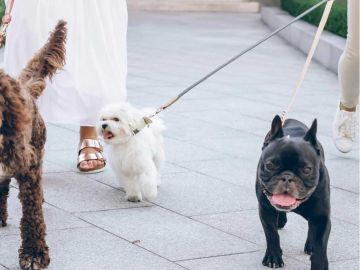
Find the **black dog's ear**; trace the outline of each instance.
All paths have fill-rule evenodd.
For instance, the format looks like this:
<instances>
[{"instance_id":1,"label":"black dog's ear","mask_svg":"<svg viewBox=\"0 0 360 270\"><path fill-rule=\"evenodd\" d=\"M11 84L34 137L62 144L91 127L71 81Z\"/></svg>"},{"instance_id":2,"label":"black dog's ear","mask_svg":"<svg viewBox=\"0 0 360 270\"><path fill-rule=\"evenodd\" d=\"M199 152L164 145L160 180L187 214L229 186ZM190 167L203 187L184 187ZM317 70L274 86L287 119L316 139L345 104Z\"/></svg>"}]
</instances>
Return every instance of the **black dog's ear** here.
<instances>
[{"instance_id":1,"label":"black dog's ear","mask_svg":"<svg viewBox=\"0 0 360 270\"><path fill-rule=\"evenodd\" d=\"M310 142L314 147L317 152L320 153L320 149L319 144L318 144L316 135L317 133L317 119L314 119L310 128L307 132L304 137L304 140Z\"/></svg>"},{"instance_id":2,"label":"black dog's ear","mask_svg":"<svg viewBox=\"0 0 360 270\"><path fill-rule=\"evenodd\" d=\"M264 149L271 141L277 139L277 138L281 138L285 135L284 134L282 127L282 121L279 115L276 115L273 120L271 125L271 129L267 135L266 135L264 143L262 149Z\"/></svg>"}]
</instances>

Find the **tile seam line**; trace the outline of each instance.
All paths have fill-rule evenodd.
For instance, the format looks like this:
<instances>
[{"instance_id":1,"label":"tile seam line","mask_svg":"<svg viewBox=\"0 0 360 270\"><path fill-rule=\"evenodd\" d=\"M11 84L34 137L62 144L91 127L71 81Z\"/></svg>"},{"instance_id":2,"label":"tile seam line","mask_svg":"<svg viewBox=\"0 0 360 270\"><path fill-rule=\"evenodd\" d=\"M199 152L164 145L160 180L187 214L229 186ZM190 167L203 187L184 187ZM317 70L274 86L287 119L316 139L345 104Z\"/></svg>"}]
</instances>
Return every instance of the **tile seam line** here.
<instances>
[{"instance_id":1,"label":"tile seam line","mask_svg":"<svg viewBox=\"0 0 360 270\"><path fill-rule=\"evenodd\" d=\"M91 228L91 226L86 225L88 226L83 225L85 226L73 227L72 227L57 229L46 229L46 232L53 232L62 231L71 230L82 229ZM0 235L0 236L7 237L19 236L19 233L8 233L10 234L6 234ZM1 267L1 263L0 265ZM19 231L19 228L18 229Z\"/></svg>"},{"instance_id":2,"label":"tile seam line","mask_svg":"<svg viewBox=\"0 0 360 270\"><path fill-rule=\"evenodd\" d=\"M239 213L249 211L255 211L259 209L257 208L251 208L247 209L244 209L232 211L216 212L212 213L208 213L196 215L193 215L187 216L192 219L194 218L206 216L218 215L225 214Z\"/></svg>"},{"instance_id":3,"label":"tile seam line","mask_svg":"<svg viewBox=\"0 0 360 270\"><path fill-rule=\"evenodd\" d=\"M224 179L209 175L200 171L195 170L187 168L182 165L176 164L176 167L177 166L182 168L185 169L189 170L189 172L194 172L203 176L205 176L212 179L219 181L224 182L231 185L232 186L237 187L248 188L250 188L243 185L236 184L227 180L224 180ZM254 180L254 184L255 186L255 182ZM253 196L256 197L256 195ZM175 165L175 164L171 164L174 165ZM186 173L185 171L184 173ZM255 195L255 192L254 193Z\"/></svg>"},{"instance_id":4,"label":"tile seam line","mask_svg":"<svg viewBox=\"0 0 360 270\"><path fill-rule=\"evenodd\" d=\"M10 268L9 268L4 265L0 263L0 266L4 267L6 270L10 270Z\"/></svg>"},{"instance_id":5,"label":"tile seam line","mask_svg":"<svg viewBox=\"0 0 360 270\"><path fill-rule=\"evenodd\" d=\"M110 211L127 210L143 208L146 208L153 207L153 205L145 205L143 206L128 207L120 208L122 207L118 208L105 209L97 210L79 211L75 211L67 212L67 213L76 215L77 214L84 214L91 213L106 212Z\"/></svg>"},{"instance_id":6,"label":"tile seam line","mask_svg":"<svg viewBox=\"0 0 360 270\"><path fill-rule=\"evenodd\" d=\"M231 256L235 255L250 254L258 252L262 250L263 249L258 249L260 250L256 250L247 252L243 252L233 253L217 255L213 256L209 256L194 258L179 260L174 261L176 262L181 262L194 261L198 260L207 259L223 257Z\"/></svg>"}]
</instances>

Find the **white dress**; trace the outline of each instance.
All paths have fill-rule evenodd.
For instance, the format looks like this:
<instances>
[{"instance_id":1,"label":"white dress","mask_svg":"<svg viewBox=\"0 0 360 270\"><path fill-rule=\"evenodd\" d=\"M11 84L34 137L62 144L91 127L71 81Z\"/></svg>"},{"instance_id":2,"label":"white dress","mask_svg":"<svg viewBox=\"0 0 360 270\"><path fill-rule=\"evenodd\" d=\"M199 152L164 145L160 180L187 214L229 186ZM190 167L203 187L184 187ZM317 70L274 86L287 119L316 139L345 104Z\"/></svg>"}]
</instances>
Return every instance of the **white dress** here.
<instances>
[{"instance_id":1,"label":"white dress","mask_svg":"<svg viewBox=\"0 0 360 270\"><path fill-rule=\"evenodd\" d=\"M59 72L48 86L38 102L41 113L46 122L66 124L75 124L83 126L96 126L99 110L105 105L126 99L127 53L127 9L126 0L15 0L12 13L12 20L7 32L4 67L5 71L13 77L17 77L33 54L46 42L49 33L55 26L58 20L62 19L68 22L68 35L66 49L66 64L63 70Z\"/></svg>"}]
</instances>

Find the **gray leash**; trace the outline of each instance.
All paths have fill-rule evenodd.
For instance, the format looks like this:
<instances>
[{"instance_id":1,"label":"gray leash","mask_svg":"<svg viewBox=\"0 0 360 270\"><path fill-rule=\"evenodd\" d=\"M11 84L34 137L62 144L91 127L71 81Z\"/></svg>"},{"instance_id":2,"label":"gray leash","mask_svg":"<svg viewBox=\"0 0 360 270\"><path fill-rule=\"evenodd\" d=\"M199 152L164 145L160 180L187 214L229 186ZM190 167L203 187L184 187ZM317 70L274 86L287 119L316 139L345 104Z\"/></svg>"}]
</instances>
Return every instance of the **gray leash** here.
<instances>
[{"instance_id":1,"label":"gray leash","mask_svg":"<svg viewBox=\"0 0 360 270\"><path fill-rule=\"evenodd\" d=\"M318 3L301 14L296 17L285 25L277 29L259 41L244 50L220 66L212 71L208 74L188 87L175 97L170 100L161 106L151 115L147 117L144 117L144 123L138 128L134 130L134 134L136 134L143 128L151 123L151 118L155 116L161 112L165 110L179 100L183 96L200 84L239 58L245 54L258 46L272 37L278 34L278 33L310 13L317 8L330 0L323 0Z\"/></svg>"}]
</instances>

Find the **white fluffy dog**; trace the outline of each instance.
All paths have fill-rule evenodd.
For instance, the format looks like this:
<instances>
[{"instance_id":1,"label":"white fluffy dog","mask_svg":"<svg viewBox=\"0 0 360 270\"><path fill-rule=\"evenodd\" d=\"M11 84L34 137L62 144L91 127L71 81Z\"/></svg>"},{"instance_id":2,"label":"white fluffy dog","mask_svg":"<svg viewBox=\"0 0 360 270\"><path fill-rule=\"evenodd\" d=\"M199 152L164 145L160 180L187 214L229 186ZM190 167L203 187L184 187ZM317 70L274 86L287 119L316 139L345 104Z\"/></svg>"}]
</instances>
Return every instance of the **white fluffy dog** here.
<instances>
[{"instance_id":1,"label":"white fluffy dog","mask_svg":"<svg viewBox=\"0 0 360 270\"><path fill-rule=\"evenodd\" d=\"M105 143L110 144L110 155L109 157L111 166L124 187L126 192L126 200L133 202L137 202L142 201L143 196L148 200L154 200L157 195L157 188L160 183L160 173L165 157L163 147L163 143L162 132L165 128L162 120L157 117L152 118L153 123L136 134L138 128L141 124L144 116L148 116L153 110L147 109L139 110L135 108L128 103L119 103L110 105L104 108L101 113L101 120L98 127L98 131L104 139Z\"/></svg>"}]
</instances>

